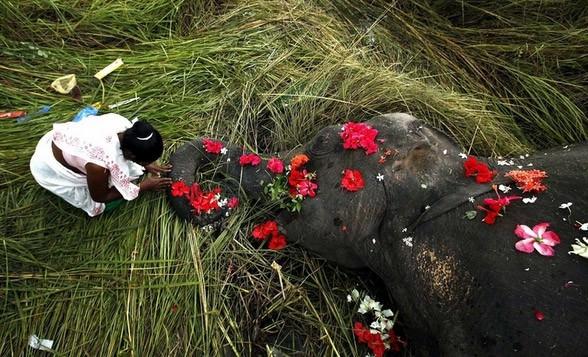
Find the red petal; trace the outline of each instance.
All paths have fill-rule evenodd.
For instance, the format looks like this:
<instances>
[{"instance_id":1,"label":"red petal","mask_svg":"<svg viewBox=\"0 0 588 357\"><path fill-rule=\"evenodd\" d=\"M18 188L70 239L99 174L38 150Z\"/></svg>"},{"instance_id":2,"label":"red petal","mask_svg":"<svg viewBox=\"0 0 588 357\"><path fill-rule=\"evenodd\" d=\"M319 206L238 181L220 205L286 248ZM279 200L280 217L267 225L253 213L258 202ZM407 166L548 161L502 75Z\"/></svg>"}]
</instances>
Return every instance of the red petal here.
<instances>
[{"instance_id":1,"label":"red petal","mask_svg":"<svg viewBox=\"0 0 588 357\"><path fill-rule=\"evenodd\" d=\"M534 313L535 317L538 321L540 321L544 320L545 317L543 312L540 311L536 309L534 309Z\"/></svg>"}]
</instances>

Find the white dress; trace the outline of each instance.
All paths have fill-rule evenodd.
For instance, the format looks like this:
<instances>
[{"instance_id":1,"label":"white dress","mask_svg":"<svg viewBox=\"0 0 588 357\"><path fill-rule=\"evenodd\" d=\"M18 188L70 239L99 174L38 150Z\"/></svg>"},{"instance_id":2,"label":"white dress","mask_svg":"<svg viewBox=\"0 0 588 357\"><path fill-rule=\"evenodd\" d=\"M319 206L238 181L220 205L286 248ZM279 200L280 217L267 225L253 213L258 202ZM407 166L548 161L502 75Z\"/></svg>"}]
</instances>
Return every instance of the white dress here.
<instances>
[{"instance_id":1,"label":"white dress","mask_svg":"<svg viewBox=\"0 0 588 357\"><path fill-rule=\"evenodd\" d=\"M124 159L117 134L131 127L132 123L127 119L117 114L111 113L103 115L86 117L82 121L54 124L53 129L41 138L31 159L30 166L33 177L41 186L60 197L72 205L83 210L90 216L100 215L105 210L105 204L92 200L88 187L86 175L77 173L65 167L56 160L52 151L52 142L64 152L78 157L88 162L107 168L110 172L109 187L115 186L125 200L134 200L139 195L139 187L131 181L138 179L143 174L144 168L130 160Z\"/></svg>"}]
</instances>

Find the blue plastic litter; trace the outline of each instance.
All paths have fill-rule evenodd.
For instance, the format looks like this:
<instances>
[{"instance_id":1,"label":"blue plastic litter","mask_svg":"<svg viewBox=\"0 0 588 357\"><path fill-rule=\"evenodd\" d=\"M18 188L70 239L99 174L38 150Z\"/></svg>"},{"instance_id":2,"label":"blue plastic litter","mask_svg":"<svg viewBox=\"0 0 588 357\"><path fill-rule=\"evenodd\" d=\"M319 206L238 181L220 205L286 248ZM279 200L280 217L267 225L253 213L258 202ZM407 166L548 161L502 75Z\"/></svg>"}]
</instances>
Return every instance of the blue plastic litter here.
<instances>
[{"instance_id":1,"label":"blue plastic litter","mask_svg":"<svg viewBox=\"0 0 588 357\"><path fill-rule=\"evenodd\" d=\"M32 113L16 119L16 122L19 124L26 122L32 119L40 116L45 114L49 112L51 108L51 106L46 105L41 107L37 111Z\"/></svg>"},{"instance_id":2,"label":"blue plastic litter","mask_svg":"<svg viewBox=\"0 0 588 357\"><path fill-rule=\"evenodd\" d=\"M72 120L74 122L78 122L88 116L95 115L98 113L98 109L92 106L87 106L81 110L76 114Z\"/></svg>"}]
</instances>

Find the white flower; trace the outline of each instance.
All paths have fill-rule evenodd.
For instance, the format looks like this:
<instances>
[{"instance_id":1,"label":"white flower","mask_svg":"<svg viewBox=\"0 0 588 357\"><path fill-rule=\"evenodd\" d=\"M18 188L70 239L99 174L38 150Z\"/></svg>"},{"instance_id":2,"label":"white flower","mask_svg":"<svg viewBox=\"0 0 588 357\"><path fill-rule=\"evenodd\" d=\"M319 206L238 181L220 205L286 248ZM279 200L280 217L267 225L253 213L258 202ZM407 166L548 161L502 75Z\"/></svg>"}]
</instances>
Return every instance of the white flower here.
<instances>
[{"instance_id":1,"label":"white flower","mask_svg":"<svg viewBox=\"0 0 588 357\"><path fill-rule=\"evenodd\" d=\"M563 203L558 207L561 209L569 209L570 205L571 207L573 203L571 202L566 202L568 203Z\"/></svg>"},{"instance_id":2,"label":"white flower","mask_svg":"<svg viewBox=\"0 0 588 357\"><path fill-rule=\"evenodd\" d=\"M503 185L501 183L498 187L499 190L504 193L508 193L511 189L511 187L507 185Z\"/></svg>"},{"instance_id":3,"label":"white flower","mask_svg":"<svg viewBox=\"0 0 588 357\"><path fill-rule=\"evenodd\" d=\"M366 295L363 299L358 310L359 313L364 314L370 311L381 311L381 307L382 307L381 303L378 302L374 300L368 295Z\"/></svg>"},{"instance_id":4,"label":"white flower","mask_svg":"<svg viewBox=\"0 0 588 357\"><path fill-rule=\"evenodd\" d=\"M376 244L376 239L374 239L376 238L372 239L372 243L375 244Z\"/></svg>"},{"instance_id":5,"label":"white flower","mask_svg":"<svg viewBox=\"0 0 588 357\"><path fill-rule=\"evenodd\" d=\"M353 289L351 292L351 299L352 297L353 301L355 301L359 300L360 295L358 291L359 290Z\"/></svg>"},{"instance_id":6,"label":"white flower","mask_svg":"<svg viewBox=\"0 0 588 357\"><path fill-rule=\"evenodd\" d=\"M426 186L428 185L424 184L419 185L421 186L421 188L425 189L428 187Z\"/></svg>"},{"instance_id":7,"label":"white flower","mask_svg":"<svg viewBox=\"0 0 588 357\"><path fill-rule=\"evenodd\" d=\"M512 160L498 160L496 164L498 165L496 166L510 166L514 165L514 161Z\"/></svg>"},{"instance_id":8,"label":"white flower","mask_svg":"<svg viewBox=\"0 0 588 357\"><path fill-rule=\"evenodd\" d=\"M384 180L384 175L380 173L378 173L376 177L377 180L381 182L382 181Z\"/></svg>"},{"instance_id":9,"label":"white flower","mask_svg":"<svg viewBox=\"0 0 588 357\"><path fill-rule=\"evenodd\" d=\"M446 148L444 151L443 149L443 154L446 155L447 155L448 150Z\"/></svg>"},{"instance_id":10,"label":"white flower","mask_svg":"<svg viewBox=\"0 0 588 357\"><path fill-rule=\"evenodd\" d=\"M522 165L518 165L517 167L518 169L522 169L524 167Z\"/></svg>"},{"instance_id":11,"label":"white flower","mask_svg":"<svg viewBox=\"0 0 588 357\"><path fill-rule=\"evenodd\" d=\"M533 163L529 163L529 164L526 165L530 167L533 166Z\"/></svg>"},{"instance_id":12,"label":"white flower","mask_svg":"<svg viewBox=\"0 0 588 357\"><path fill-rule=\"evenodd\" d=\"M428 210L432 207L430 205L426 205L428 206L424 206L426 207L423 209Z\"/></svg>"},{"instance_id":13,"label":"white flower","mask_svg":"<svg viewBox=\"0 0 588 357\"><path fill-rule=\"evenodd\" d=\"M403 238L403 242L409 247L413 247L413 242L412 244L413 238L414 237L405 237L407 238Z\"/></svg>"},{"instance_id":14,"label":"white flower","mask_svg":"<svg viewBox=\"0 0 588 357\"><path fill-rule=\"evenodd\" d=\"M220 153L223 155L227 154L228 150L226 147L222 147L224 148L221 148Z\"/></svg>"},{"instance_id":15,"label":"white flower","mask_svg":"<svg viewBox=\"0 0 588 357\"><path fill-rule=\"evenodd\" d=\"M458 156L463 159L466 159L467 157L468 156L464 153L459 153Z\"/></svg>"},{"instance_id":16,"label":"white flower","mask_svg":"<svg viewBox=\"0 0 588 357\"><path fill-rule=\"evenodd\" d=\"M468 200L469 202L474 203L475 201L474 197L469 197Z\"/></svg>"},{"instance_id":17,"label":"white flower","mask_svg":"<svg viewBox=\"0 0 588 357\"><path fill-rule=\"evenodd\" d=\"M390 309L387 309L382 311L383 316L387 317L391 317L395 315L394 314Z\"/></svg>"},{"instance_id":18,"label":"white flower","mask_svg":"<svg viewBox=\"0 0 588 357\"><path fill-rule=\"evenodd\" d=\"M525 156L521 155L520 156L519 158L523 160L524 158L525 160Z\"/></svg>"},{"instance_id":19,"label":"white flower","mask_svg":"<svg viewBox=\"0 0 588 357\"><path fill-rule=\"evenodd\" d=\"M535 196L533 196L529 198L527 197L526 197L522 199L523 203L527 204L530 203L534 203L537 199L537 197Z\"/></svg>"},{"instance_id":20,"label":"white flower","mask_svg":"<svg viewBox=\"0 0 588 357\"><path fill-rule=\"evenodd\" d=\"M580 226L579 225L579 230L586 231L588 231L588 223L583 223L577 222Z\"/></svg>"},{"instance_id":21,"label":"white flower","mask_svg":"<svg viewBox=\"0 0 588 357\"><path fill-rule=\"evenodd\" d=\"M407 228L403 228L402 231L403 232L407 232Z\"/></svg>"},{"instance_id":22,"label":"white flower","mask_svg":"<svg viewBox=\"0 0 588 357\"><path fill-rule=\"evenodd\" d=\"M352 302L352 298L351 295L348 294L347 297L347 301L348 303Z\"/></svg>"},{"instance_id":23,"label":"white flower","mask_svg":"<svg viewBox=\"0 0 588 357\"><path fill-rule=\"evenodd\" d=\"M230 156L229 159L228 157L226 161L228 162L232 161L231 160Z\"/></svg>"},{"instance_id":24,"label":"white flower","mask_svg":"<svg viewBox=\"0 0 588 357\"><path fill-rule=\"evenodd\" d=\"M571 246L573 250L568 252L568 254L575 254L581 256L585 258L588 258L588 239L585 237L581 238L584 242L583 244L580 240L580 239L575 239L575 240L577 244L572 244Z\"/></svg>"},{"instance_id":25,"label":"white flower","mask_svg":"<svg viewBox=\"0 0 588 357\"><path fill-rule=\"evenodd\" d=\"M223 199L218 200L218 205L219 207L223 207L227 205L228 204L228 200L227 198L223 198Z\"/></svg>"}]
</instances>

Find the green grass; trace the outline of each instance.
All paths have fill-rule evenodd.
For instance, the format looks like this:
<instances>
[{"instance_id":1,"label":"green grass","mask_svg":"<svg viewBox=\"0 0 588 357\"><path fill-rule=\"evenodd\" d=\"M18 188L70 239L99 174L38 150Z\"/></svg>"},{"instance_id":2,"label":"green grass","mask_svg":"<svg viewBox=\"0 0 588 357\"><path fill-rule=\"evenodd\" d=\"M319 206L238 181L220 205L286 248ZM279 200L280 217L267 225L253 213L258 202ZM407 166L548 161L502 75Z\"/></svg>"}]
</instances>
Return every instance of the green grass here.
<instances>
[{"instance_id":1,"label":"green grass","mask_svg":"<svg viewBox=\"0 0 588 357\"><path fill-rule=\"evenodd\" d=\"M113 110L131 118L137 116L153 123L166 138L166 157L180 142L206 134L267 152L289 149L305 142L324 126L392 111L407 111L449 134L466 150L482 155L508 155L587 139L588 10L577 1L427 1L401 2L345 0L285 1L262 0L226 2L204 1L114 0L11 0L0 3L0 112L51 105L51 113L20 125L4 119L0 124L0 306L0 355L32 354L26 343L30 333L55 340L59 355L256 355L303 345L307 355L357 355L364 352L351 336L352 312L344 300L351 287L379 284L333 266L295 246L278 253L255 247L248 236L251 225L267 216L268 206L246 201L219 235L208 233L177 220L162 195L150 195L102 217L91 220L35 185L27 165L38 139L56 122L68 121L84 105L99 101L110 104L139 95L141 101ZM75 72L84 98L82 104L48 89L53 78ZM119 56L126 64L99 83L92 75ZM271 265L274 259L283 266L283 283Z\"/></svg>"}]
</instances>

